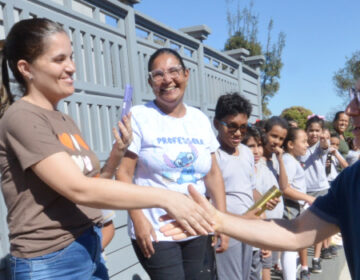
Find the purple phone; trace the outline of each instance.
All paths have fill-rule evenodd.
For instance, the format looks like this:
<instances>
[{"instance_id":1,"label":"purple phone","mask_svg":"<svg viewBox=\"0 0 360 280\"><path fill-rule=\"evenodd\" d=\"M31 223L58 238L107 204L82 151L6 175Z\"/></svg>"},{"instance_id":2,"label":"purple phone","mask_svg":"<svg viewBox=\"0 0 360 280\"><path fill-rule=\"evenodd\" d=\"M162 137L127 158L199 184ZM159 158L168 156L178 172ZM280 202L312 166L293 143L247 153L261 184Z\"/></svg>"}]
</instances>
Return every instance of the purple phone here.
<instances>
[{"instance_id":1,"label":"purple phone","mask_svg":"<svg viewBox=\"0 0 360 280\"><path fill-rule=\"evenodd\" d=\"M127 84L125 87L125 90L123 103L121 115L121 121L123 117L123 116L128 114L132 105L132 95L133 89L131 85Z\"/></svg>"}]
</instances>

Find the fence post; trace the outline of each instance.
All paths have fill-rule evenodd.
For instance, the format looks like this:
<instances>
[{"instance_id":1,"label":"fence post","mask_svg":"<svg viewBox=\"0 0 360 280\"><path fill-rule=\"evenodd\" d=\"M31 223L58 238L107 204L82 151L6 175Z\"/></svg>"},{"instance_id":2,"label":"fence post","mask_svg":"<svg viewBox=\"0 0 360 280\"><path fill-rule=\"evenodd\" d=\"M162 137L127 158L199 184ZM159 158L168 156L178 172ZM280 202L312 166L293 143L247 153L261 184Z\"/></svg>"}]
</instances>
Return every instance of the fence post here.
<instances>
[{"instance_id":1,"label":"fence post","mask_svg":"<svg viewBox=\"0 0 360 280\"><path fill-rule=\"evenodd\" d=\"M134 89L133 100L133 104L141 104L141 96L140 79L143 78L138 75L139 71L138 54L136 38L136 34L135 13L133 7L129 7L128 12L125 19L125 23L126 43L128 56L129 70L129 75L130 83Z\"/></svg>"},{"instance_id":2,"label":"fence post","mask_svg":"<svg viewBox=\"0 0 360 280\"><path fill-rule=\"evenodd\" d=\"M208 108L207 104L207 100L205 90L205 75L204 56L204 45L201 43L200 42L198 49L198 77L199 83L200 103L200 108L202 112L207 113Z\"/></svg>"}]
</instances>

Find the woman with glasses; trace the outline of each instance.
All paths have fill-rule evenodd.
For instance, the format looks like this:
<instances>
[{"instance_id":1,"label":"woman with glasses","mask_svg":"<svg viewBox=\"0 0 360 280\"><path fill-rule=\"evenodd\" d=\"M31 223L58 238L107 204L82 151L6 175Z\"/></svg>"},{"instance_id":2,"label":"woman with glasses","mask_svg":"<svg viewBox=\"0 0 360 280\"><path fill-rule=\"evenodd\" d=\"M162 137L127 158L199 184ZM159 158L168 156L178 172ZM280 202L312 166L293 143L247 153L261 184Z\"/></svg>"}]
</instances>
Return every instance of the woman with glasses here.
<instances>
[{"instance_id":1,"label":"woman with glasses","mask_svg":"<svg viewBox=\"0 0 360 280\"><path fill-rule=\"evenodd\" d=\"M147 185L157 188L173 190L187 194L189 184L193 185L202 195L208 194L217 208L222 211L226 210L223 180L215 158L215 152L219 145L213 132L208 118L199 110L189 106L183 102L185 92L190 74L179 54L171 49L164 48L156 51L150 58L148 64L149 75L148 82L154 93L156 99L146 104L133 107L132 114L133 140L121 164L117 174L118 179L127 182L134 182L140 185ZM161 208L130 210L129 232L137 255L141 263L152 279L197 279L202 266L207 241L207 237L192 236L181 242L176 242L160 233L159 228L165 224L160 217L166 213ZM221 250L227 249L227 237L221 236Z\"/></svg>"},{"instance_id":2,"label":"woman with glasses","mask_svg":"<svg viewBox=\"0 0 360 280\"><path fill-rule=\"evenodd\" d=\"M131 139L131 129L129 116L123 119L125 125L119 122L122 138L113 129L116 140L106 164L100 169L100 162L83 139L77 126L70 117L56 109L59 101L72 95L74 91L74 81L75 65L72 59L73 53L70 40L66 32L58 23L42 18L33 18L18 22L11 29L0 52L0 88L1 92L0 149L1 189L8 211L7 219L9 228L10 250L10 271L11 279L89 279L109 279L107 271L101 258L101 234L102 214L97 208L116 209L132 209L142 207L162 207L178 220L193 233L206 233L212 231L210 219L205 220L200 216L207 214L190 199L181 194L163 189L148 188L108 179L113 175ZM9 66L24 95L16 101L12 103L7 66Z\"/></svg>"}]
</instances>

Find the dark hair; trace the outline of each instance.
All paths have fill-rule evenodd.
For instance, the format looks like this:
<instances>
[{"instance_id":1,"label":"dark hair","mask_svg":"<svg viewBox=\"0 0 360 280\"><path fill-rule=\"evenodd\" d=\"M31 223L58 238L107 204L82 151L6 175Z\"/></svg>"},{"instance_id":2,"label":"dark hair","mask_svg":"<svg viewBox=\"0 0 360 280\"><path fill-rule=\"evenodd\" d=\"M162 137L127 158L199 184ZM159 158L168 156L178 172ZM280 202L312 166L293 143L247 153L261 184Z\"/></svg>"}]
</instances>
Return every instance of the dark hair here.
<instances>
[{"instance_id":1,"label":"dark hair","mask_svg":"<svg viewBox=\"0 0 360 280\"><path fill-rule=\"evenodd\" d=\"M273 127L277 125L287 130L289 129L287 121L283 118L278 116L274 116L267 120L264 127L265 133L268 133Z\"/></svg>"},{"instance_id":2,"label":"dark hair","mask_svg":"<svg viewBox=\"0 0 360 280\"><path fill-rule=\"evenodd\" d=\"M258 118L254 124L255 127L258 128L263 134L265 131L265 129L264 129L266 122L266 120L259 120Z\"/></svg>"},{"instance_id":3,"label":"dark hair","mask_svg":"<svg viewBox=\"0 0 360 280\"><path fill-rule=\"evenodd\" d=\"M318 123L323 130L324 126L324 120L318 116L316 115L314 116L313 116L307 120L306 125L306 130L314 123Z\"/></svg>"},{"instance_id":4,"label":"dark hair","mask_svg":"<svg viewBox=\"0 0 360 280\"><path fill-rule=\"evenodd\" d=\"M184 69L186 69L185 65L182 58L178 53L178 52L172 49L168 48L161 48L157 50L150 56L148 63L148 71L150 72L152 69L153 63L155 59L159 56L163 54L169 54L175 56L183 68Z\"/></svg>"},{"instance_id":5,"label":"dark hair","mask_svg":"<svg viewBox=\"0 0 360 280\"><path fill-rule=\"evenodd\" d=\"M265 141L265 136L263 132L258 128L254 126L248 126L246 133L243 138L241 142L242 144L247 145L248 141L252 138L254 138L256 142L261 141L262 145L264 145Z\"/></svg>"},{"instance_id":6,"label":"dark hair","mask_svg":"<svg viewBox=\"0 0 360 280\"><path fill-rule=\"evenodd\" d=\"M349 137L347 137L345 141L346 141L348 145L350 150L354 150L354 147L353 138Z\"/></svg>"},{"instance_id":7,"label":"dark hair","mask_svg":"<svg viewBox=\"0 0 360 280\"><path fill-rule=\"evenodd\" d=\"M346 114L345 111L340 111L336 112L336 113L334 117L333 122L334 123L339 120L339 119L342 114Z\"/></svg>"},{"instance_id":8,"label":"dark hair","mask_svg":"<svg viewBox=\"0 0 360 280\"><path fill-rule=\"evenodd\" d=\"M228 93L219 97L216 105L215 112L215 119L220 120L229 115L245 114L249 119L252 109L252 107L249 101L240 95L236 92L233 93Z\"/></svg>"},{"instance_id":9,"label":"dark hair","mask_svg":"<svg viewBox=\"0 0 360 280\"><path fill-rule=\"evenodd\" d=\"M0 44L0 65L1 69L0 82L0 118L1 118L6 110L13 102L13 98L10 92L9 83L8 71L6 61L4 58L4 55L3 50L5 41L1 39Z\"/></svg>"},{"instance_id":10,"label":"dark hair","mask_svg":"<svg viewBox=\"0 0 360 280\"><path fill-rule=\"evenodd\" d=\"M338 134L339 133L333 132L330 133L330 138L338 138L340 141L340 138Z\"/></svg>"},{"instance_id":11,"label":"dark hair","mask_svg":"<svg viewBox=\"0 0 360 280\"><path fill-rule=\"evenodd\" d=\"M61 25L45 18L33 18L31 19L22 20L13 25L5 40L5 43L3 51L4 55L3 66L7 62L15 78L20 85L24 93L26 94L26 83L24 78L18 69L17 66L18 61L23 59L29 63L32 63L37 57L43 53L46 45L46 38L56 33L65 32ZM5 84L8 79L5 75L8 75L2 70L2 81L7 88L10 88L9 84Z\"/></svg>"},{"instance_id":12,"label":"dark hair","mask_svg":"<svg viewBox=\"0 0 360 280\"><path fill-rule=\"evenodd\" d=\"M293 142L297 139L298 133L298 132L302 130L301 128L293 127L292 127L288 129L288 132L283 144L284 149L287 151L288 151L288 144L291 140Z\"/></svg>"}]
</instances>

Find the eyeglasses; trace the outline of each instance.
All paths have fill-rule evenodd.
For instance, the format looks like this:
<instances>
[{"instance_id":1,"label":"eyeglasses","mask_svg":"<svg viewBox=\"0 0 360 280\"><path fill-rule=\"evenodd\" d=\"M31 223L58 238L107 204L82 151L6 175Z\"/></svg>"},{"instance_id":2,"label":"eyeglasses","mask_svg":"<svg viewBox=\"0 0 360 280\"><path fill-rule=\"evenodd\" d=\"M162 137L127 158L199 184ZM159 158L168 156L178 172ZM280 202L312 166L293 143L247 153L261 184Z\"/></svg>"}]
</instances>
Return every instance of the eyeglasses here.
<instances>
[{"instance_id":1,"label":"eyeglasses","mask_svg":"<svg viewBox=\"0 0 360 280\"><path fill-rule=\"evenodd\" d=\"M229 133L236 133L239 129L242 134L245 133L246 133L248 125L246 124L240 125L242 126L237 126L233 124L227 124L227 123L223 121L219 121L220 123L226 127L227 127Z\"/></svg>"},{"instance_id":2,"label":"eyeglasses","mask_svg":"<svg viewBox=\"0 0 360 280\"><path fill-rule=\"evenodd\" d=\"M152 81L158 83L162 82L166 73L173 79L175 79L179 77L180 76L180 72L184 69L183 68L181 65L177 65L172 67L164 71L159 69L156 69L149 72L149 75Z\"/></svg>"}]
</instances>

